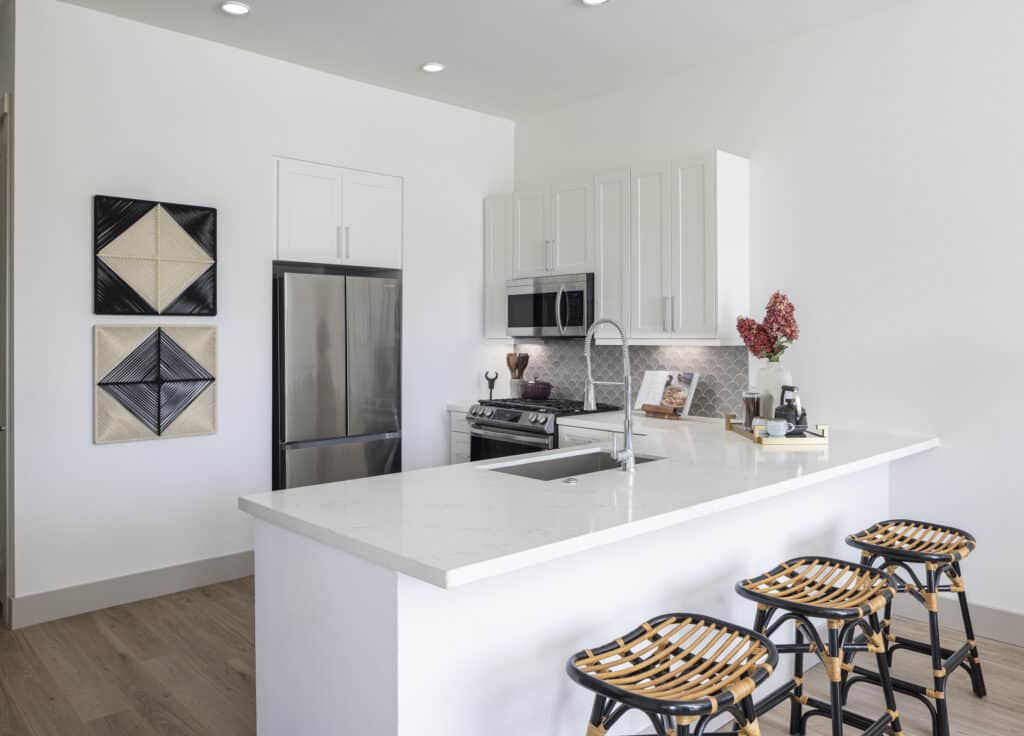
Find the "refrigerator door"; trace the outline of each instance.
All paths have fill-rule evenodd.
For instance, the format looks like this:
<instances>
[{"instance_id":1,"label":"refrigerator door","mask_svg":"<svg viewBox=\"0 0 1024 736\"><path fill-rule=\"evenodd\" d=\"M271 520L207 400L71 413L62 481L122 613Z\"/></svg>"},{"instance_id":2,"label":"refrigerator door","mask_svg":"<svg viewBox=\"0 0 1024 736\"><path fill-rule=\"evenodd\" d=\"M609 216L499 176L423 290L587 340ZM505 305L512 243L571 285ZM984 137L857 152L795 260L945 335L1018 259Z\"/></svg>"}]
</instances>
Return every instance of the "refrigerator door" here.
<instances>
[{"instance_id":1,"label":"refrigerator door","mask_svg":"<svg viewBox=\"0 0 1024 736\"><path fill-rule=\"evenodd\" d=\"M346 390L346 278L342 276L298 273L285 273L281 294L283 338L283 354L284 442L292 442L343 437L347 435Z\"/></svg>"},{"instance_id":2,"label":"refrigerator door","mask_svg":"<svg viewBox=\"0 0 1024 736\"><path fill-rule=\"evenodd\" d=\"M400 429L401 351L401 283L398 279L355 276L348 276L347 281L348 404L348 432L349 436L395 432Z\"/></svg>"},{"instance_id":3,"label":"refrigerator door","mask_svg":"<svg viewBox=\"0 0 1024 736\"><path fill-rule=\"evenodd\" d=\"M285 450L285 488L291 488L315 484L354 479L396 472L401 470L400 449L400 439L394 436L357 441L350 440L339 443Z\"/></svg>"}]
</instances>

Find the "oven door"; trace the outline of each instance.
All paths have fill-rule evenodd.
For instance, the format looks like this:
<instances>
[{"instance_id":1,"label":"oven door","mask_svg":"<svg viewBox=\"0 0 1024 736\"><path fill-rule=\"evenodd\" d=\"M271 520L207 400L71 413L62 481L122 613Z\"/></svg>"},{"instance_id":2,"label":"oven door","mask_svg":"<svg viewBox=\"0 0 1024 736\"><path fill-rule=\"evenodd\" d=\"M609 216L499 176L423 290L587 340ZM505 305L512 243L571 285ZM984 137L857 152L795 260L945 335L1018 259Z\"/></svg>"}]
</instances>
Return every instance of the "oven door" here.
<instances>
[{"instance_id":1,"label":"oven door","mask_svg":"<svg viewBox=\"0 0 1024 736\"><path fill-rule=\"evenodd\" d=\"M470 428L471 452L471 461L486 460L552 449L556 446L556 435L537 434L503 430L472 424Z\"/></svg>"},{"instance_id":2,"label":"oven door","mask_svg":"<svg viewBox=\"0 0 1024 736\"><path fill-rule=\"evenodd\" d=\"M506 286L508 307L507 334L513 337L583 337L593 322L594 304L594 275L590 273L570 275L517 279L508 281Z\"/></svg>"}]
</instances>

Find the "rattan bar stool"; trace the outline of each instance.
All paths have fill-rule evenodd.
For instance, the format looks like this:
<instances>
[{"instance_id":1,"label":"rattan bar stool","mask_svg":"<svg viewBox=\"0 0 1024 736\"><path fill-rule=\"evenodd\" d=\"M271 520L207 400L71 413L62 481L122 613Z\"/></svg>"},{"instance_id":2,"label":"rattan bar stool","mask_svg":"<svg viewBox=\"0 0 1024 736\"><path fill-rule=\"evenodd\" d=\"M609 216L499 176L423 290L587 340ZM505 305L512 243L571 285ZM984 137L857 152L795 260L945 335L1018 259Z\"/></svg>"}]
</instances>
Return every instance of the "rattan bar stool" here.
<instances>
[{"instance_id":1,"label":"rattan bar stool","mask_svg":"<svg viewBox=\"0 0 1024 736\"><path fill-rule=\"evenodd\" d=\"M567 661L566 670L571 679L596 694L586 732L587 736L603 736L627 711L636 710L645 713L659 736L761 736L751 695L757 686L769 677L778 660L776 649L768 639L747 629L696 614L674 613L652 618L627 634L605 645L576 653ZM736 725L719 735L707 731L710 721L718 714L729 714Z\"/></svg>"},{"instance_id":2,"label":"rattan bar stool","mask_svg":"<svg viewBox=\"0 0 1024 736\"><path fill-rule=\"evenodd\" d=\"M888 731L900 736L902 731L889 672L884 639L878 613L895 595L894 582L885 572L854 563L823 557L804 557L783 563L765 574L738 582L735 587L738 594L757 603L754 630L766 636L774 634L787 622L794 622L796 639L793 644L776 645L781 654L794 654L794 679L767 695L757 708L759 715L789 699L791 703L790 731L794 734L805 734L807 720L814 715L831 719L832 736L842 736L844 723L865 731L865 736L877 736ZM852 657L863 650L875 654L884 695L885 713L874 720L845 709L843 699L843 673L852 667ZM803 694L804 654L816 654L824 665L830 684L829 703ZM823 641L814 624L814 618L827 621L827 641ZM863 633L863 640L857 641L857 632Z\"/></svg>"},{"instance_id":3,"label":"rattan bar stool","mask_svg":"<svg viewBox=\"0 0 1024 736\"><path fill-rule=\"evenodd\" d=\"M945 698L946 686L950 674L962 667L970 676L974 694L979 697L987 695L960 564L976 547L976 539L964 530L924 522L899 519L880 522L845 539L848 544L860 550L862 564L883 567L895 581L898 592L910 594L928 611L929 642L892 635L892 601L885 606L883 628L889 646L888 662L896 650L905 649L931 656L934 686L930 688L895 679L896 690L913 696L928 706L933 719L933 733L937 736L948 736L950 729L948 709ZM940 637L938 611L938 592L957 593L967 641L956 651L943 647ZM857 668L845 685L847 692L852 685L862 681L879 682L876 673ZM924 569L923 581L911 565L922 565Z\"/></svg>"}]
</instances>

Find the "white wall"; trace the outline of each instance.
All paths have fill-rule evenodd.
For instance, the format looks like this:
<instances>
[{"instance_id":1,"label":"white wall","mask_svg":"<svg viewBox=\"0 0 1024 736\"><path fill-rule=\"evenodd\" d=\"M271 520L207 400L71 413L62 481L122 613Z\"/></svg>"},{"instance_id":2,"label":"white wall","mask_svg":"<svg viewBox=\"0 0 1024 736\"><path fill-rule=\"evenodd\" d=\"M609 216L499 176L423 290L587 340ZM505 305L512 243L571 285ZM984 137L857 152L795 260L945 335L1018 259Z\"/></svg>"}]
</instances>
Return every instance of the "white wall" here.
<instances>
[{"instance_id":1,"label":"white wall","mask_svg":"<svg viewBox=\"0 0 1024 736\"><path fill-rule=\"evenodd\" d=\"M17 79L19 88L15 254L15 382L16 596L251 549L251 526L236 508L236 496L270 488L270 340L273 179L272 156L283 155L405 176L405 301L404 448L406 468L442 463L445 456L445 400L479 395L483 369L501 364L500 349L482 347L482 197L512 188L513 125L508 121L370 86L50 0L18 3ZM92 316L92 196L100 193L210 205L219 208L219 316L208 320L219 327L219 430L215 436L104 446L92 445L92 326L97 323L158 322L158 318L126 319Z\"/></svg>"},{"instance_id":2,"label":"white wall","mask_svg":"<svg viewBox=\"0 0 1024 736\"><path fill-rule=\"evenodd\" d=\"M940 451L900 463L893 473L893 513L964 526L979 538L979 549L965 567L975 601L1024 614L1024 585L1007 585L1001 572L1019 553L1018 521L1024 509L1020 465L1020 441L1014 411L1024 334L1017 324L1024 259L1020 172L1024 167L1024 100L1019 93L1024 5L1016 0L915 0L849 24L826 29L725 65L691 72L516 122L516 176L520 183L591 168L721 148L752 158L753 304L762 304L776 287L794 297L803 337L786 357L815 421L904 432L938 433L945 444Z\"/></svg>"}]
</instances>

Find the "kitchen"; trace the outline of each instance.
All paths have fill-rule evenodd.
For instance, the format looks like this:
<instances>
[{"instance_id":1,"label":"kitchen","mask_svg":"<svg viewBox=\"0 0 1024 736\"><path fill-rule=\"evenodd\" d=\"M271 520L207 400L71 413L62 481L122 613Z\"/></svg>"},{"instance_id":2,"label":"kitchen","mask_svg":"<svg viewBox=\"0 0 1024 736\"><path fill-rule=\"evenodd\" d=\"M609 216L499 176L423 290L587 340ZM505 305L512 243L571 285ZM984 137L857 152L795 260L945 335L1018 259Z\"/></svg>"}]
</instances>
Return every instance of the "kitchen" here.
<instances>
[{"instance_id":1,"label":"kitchen","mask_svg":"<svg viewBox=\"0 0 1024 736\"><path fill-rule=\"evenodd\" d=\"M1020 7L1006 0L971 7L945 0L754 4L623 2L369 4L312 0L173 4L111 0L0 2L2 129L11 153L4 333L2 606L0 724L12 733L535 733L867 732L1012 734L1019 717L1021 591L1004 574L1019 509L1012 432L1001 431L1020 344L1012 320L1021 226L1012 214L1024 108L1005 93L1020 62ZM634 687L617 673L645 657L659 682Z\"/></svg>"}]
</instances>

